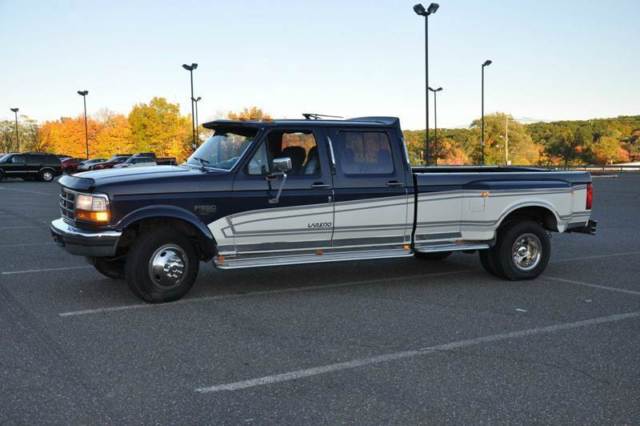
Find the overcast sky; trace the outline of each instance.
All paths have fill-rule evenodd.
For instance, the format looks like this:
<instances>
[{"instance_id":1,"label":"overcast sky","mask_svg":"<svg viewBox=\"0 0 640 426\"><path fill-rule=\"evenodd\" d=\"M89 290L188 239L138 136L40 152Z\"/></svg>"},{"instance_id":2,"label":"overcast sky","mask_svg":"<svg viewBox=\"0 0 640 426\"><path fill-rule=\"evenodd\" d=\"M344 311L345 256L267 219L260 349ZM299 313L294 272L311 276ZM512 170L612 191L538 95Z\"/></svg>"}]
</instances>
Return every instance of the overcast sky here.
<instances>
[{"instance_id":1,"label":"overcast sky","mask_svg":"<svg viewBox=\"0 0 640 426\"><path fill-rule=\"evenodd\" d=\"M8 108L18 106L24 114L42 121L82 113L82 101L75 90L89 89L88 104L90 114L104 108L127 114L133 104L159 95L180 103L185 114L189 105L188 74L180 65L196 61L200 66L195 73L196 96L201 96L200 121L256 104L275 117L299 117L301 112L316 112L346 116L399 115L405 128L424 128L424 22L412 12L413 1L390 0L254 1L226 0L182 1L0 0L0 119L13 118ZM486 111L506 111L518 118L541 120L575 119L640 114L640 0L596 1L442 0L438 12L430 18L430 77L432 86L445 88L438 96L438 126L466 126L480 114L480 65L486 58L494 61L486 71Z\"/></svg>"}]
</instances>

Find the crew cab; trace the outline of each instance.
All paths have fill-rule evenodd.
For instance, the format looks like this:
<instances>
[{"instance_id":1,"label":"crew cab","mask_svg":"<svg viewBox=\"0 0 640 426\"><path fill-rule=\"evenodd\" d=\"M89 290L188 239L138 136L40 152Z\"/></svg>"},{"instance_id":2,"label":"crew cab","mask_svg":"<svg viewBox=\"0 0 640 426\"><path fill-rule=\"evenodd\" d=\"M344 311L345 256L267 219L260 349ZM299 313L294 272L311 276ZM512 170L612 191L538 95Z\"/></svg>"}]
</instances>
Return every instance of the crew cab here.
<instances>
[{"instance_id":1,"label":"crew cab","mask_svg":"<svg viewBox=\"0 0 640 426\"><path fill-rule=\"evenodd\" d=\"M40 180L46 182L52 182L56 176L62 174L62 167L60 159L56 156L52 154L35 152L29 152L27 153L22 153L6 154L0 158L0 181L4 178L21 178L24 180Z\"/></svg>"},{"instance_id":2,"label":"crew cab","mask_svg":"<svg viewBox=\"0 0 640 426\"><path fill-rule=\"evenodd\" d=\"M125 278L132 292L148 302L166 302L182 298L195 282L200 262L212 261L220 270L310 263L410 257L441 259L456 251L479 252L482 266L491 274L507 280L533 279L544 271L550 256L550 232L572 232L595 233L596 222L590 219L592 199L591 175L586 172L558 172L531 168L499 167L411 167L397 117L367 117L345 120L214 121L203 125L215 133L183 165L96 171L61 178L60 208L63 216L51 223L52 238L70 253L87 257L100 273L114 279Z\"/></svg>"}]
</instances>

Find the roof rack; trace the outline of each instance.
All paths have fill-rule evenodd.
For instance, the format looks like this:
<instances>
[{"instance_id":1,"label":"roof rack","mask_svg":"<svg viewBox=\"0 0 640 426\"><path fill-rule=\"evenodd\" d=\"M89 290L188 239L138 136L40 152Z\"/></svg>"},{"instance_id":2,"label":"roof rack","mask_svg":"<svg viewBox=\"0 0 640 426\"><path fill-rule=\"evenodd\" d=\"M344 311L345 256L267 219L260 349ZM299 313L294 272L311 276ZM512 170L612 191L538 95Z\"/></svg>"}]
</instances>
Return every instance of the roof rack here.
<instances>
[{"instance_id":1,"label":"roof rack","mask_svg":"<svg viewBox=\"0 0 640 426\"><path fill-rule=\"evenodd\" d=\"M342 119L345 117L340 116L328 115L324 114L312 113L302 113L303 117L307 120L318 120L324 118L329 118Z\"/></svg>"}]
</instances>

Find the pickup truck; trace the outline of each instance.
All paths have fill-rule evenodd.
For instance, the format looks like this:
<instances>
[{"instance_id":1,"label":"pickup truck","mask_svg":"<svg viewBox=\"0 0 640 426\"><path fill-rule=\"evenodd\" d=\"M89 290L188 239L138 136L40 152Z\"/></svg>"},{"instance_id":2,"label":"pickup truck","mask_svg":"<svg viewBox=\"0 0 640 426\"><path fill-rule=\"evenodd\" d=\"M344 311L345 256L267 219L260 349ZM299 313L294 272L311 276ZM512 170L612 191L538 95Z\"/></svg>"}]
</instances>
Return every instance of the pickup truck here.
<instances>
[{"instance_id":1,"label":"pickup truck","mask_svg":"<svg viewBox=\"0 0 640 426\"><path fill-rule=\"evenodd\" d=\"M550 232L595 233L596 223L590 219L593 195L589 172L559 172L531 168L501 167L411 167L397 117L367 117L344 120L213 121L203 125L215 133L181 165L95 171L61 178L60 206L62 217L50 223L53 239L70 253L87 257L100 273L114 279L125 279L134 294L151 303L174 301L185 295L195 282L200 262L212 261L219 270L326 262L412 257L441 260L455 251L478 252L482 266L491 274L507 280L533 279L543 272L550 258Z\"/></svg>"}]
</instances>

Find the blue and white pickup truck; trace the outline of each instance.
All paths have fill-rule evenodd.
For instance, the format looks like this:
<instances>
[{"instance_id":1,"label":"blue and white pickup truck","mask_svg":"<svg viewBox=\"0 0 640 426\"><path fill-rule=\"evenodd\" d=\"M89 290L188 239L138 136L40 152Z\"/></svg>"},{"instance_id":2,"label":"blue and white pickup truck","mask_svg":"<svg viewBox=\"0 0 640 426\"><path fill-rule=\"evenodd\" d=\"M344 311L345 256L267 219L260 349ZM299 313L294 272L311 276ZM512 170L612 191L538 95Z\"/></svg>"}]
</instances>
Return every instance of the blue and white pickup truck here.
<instances>
[{"instance_id":1,"label":"blue and white pickup truck","mask_svg":"<svg viewBox=\"0 0 640 426\"><path fill-rule=\"evenodd\" d=\"M482 266L493 275L510 280L533 279L543 272L550 258L550 232L595 233L596 223L590 219L592 199L591 175L585 172L558 172L527 168L474 167L462 168L411 168L397 117L368 117L343 120L214 121L203 126L215 132L183 165L96 171L61 177L60 218L51 223L52 238L70 253L87 257L99 272L113 279L126 279L132 291L147 302L165 302L182 298L195 283L200 261L213 261L218 268L227 269L416 256L428 259L442 259L454 251L479 252Z\"/></svg>"}]
</instances>

